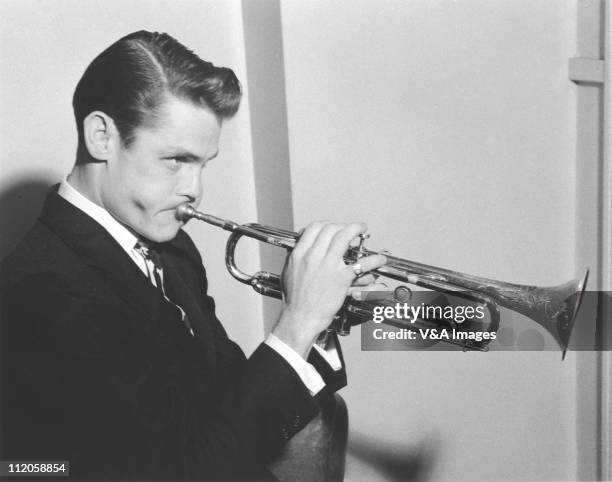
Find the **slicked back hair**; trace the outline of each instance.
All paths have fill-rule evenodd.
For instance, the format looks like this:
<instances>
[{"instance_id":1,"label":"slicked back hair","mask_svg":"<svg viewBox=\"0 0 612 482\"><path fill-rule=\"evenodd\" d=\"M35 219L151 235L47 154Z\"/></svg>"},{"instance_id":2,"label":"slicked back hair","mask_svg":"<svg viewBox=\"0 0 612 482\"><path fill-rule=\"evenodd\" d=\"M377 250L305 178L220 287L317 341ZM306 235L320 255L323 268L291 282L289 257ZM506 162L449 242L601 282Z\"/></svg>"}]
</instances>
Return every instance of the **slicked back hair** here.
<instances>
[{"instance_id":1,"label":"slicked back hair","mask_svg":"<svg viewBox=\"0 0 612 482\"><path fill-rule=\"evenodd\" d=\"M84 142L83 123L86 116L97 110L104 112L114 120L124 147L129 147L133 141L135 129L140 126L151 126L158 117L165 97L169 94L179 98L210 109L221 119L232 117L238 109L241 97L240 83L231 69L214 65L201 59L194 53L168 34L154 32L138 31L119 39L95 58L87 68L76 87L73 98L73 106L80 144Z\"/></svg>"}]
</instances>

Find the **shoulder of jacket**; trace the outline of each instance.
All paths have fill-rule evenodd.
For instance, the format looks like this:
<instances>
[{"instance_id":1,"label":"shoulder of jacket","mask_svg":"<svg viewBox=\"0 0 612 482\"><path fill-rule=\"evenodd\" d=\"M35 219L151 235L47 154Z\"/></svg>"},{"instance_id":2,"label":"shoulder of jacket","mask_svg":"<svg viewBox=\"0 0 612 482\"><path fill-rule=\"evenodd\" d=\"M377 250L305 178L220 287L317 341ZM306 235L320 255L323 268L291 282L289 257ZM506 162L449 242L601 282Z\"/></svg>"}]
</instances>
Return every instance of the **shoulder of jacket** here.
<instances>
[{"instance_id":1,"label":"shoulder of jacket","mask_svg":"<svg viewBox=\"0 0 612 482\"><path fill-rule=\"evenodd\" d=\"M24 277L35 276L39 273L55 272L60 273L66 270L67 266L74 255L65 243L53 232L38 221L26 234L13 250L3 259L0 268L2 283L15 282Z\"/></svg>"},{"instance_id":2,"label":"shoulder of jacket","mask_svg":"<svg viewBox=\"0 0 612 482\"><path fill-rule=\"evenodd\" d=\"M192 239L182 228L173 240L168 244L173 255L177 255L181 257L186 257L192 262L201 265L202 263L202 259L200 253Z\"/></svg>"}]
</instances>

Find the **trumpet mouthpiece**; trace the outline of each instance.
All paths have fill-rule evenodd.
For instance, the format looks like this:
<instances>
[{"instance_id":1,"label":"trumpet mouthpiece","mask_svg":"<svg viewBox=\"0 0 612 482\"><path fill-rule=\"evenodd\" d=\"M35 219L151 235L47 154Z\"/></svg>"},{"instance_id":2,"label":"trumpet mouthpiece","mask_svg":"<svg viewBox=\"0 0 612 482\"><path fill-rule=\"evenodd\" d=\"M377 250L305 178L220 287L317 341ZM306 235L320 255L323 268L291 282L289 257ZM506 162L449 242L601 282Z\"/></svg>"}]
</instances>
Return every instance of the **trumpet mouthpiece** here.
<instances>
[{"instance_id":1,"label":"trumpet mouthpiece","mask_svg":"<svg viewBox=\"0 0 612 482\"><path fill-rule=\"evenodd\" d=\"M193 207L186 203L177 207L175 214L176 218L181 221L186 221L193 217L194 217L196 211Z\"/></svg>"}]
</instances>

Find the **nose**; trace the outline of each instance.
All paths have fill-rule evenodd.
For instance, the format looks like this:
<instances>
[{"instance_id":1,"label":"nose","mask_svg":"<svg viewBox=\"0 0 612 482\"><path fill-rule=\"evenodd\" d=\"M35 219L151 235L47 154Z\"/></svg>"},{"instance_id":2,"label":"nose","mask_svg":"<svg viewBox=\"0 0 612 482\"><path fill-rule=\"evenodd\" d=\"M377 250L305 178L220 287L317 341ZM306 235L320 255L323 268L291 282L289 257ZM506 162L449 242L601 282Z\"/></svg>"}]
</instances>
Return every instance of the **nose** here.
<instances>
[{"instance_id":1,"label":"nose","mask_svg":"<svg viewBox=\"0 0 612 482\"><path fill-rule=\"evenodd\" d=\"M193 203L200 199L202 195L201 167L194 165L188 165L183 171L178 189L178 193L180 196L187 197L189 203Z\"/></svg>"}]
</instances>

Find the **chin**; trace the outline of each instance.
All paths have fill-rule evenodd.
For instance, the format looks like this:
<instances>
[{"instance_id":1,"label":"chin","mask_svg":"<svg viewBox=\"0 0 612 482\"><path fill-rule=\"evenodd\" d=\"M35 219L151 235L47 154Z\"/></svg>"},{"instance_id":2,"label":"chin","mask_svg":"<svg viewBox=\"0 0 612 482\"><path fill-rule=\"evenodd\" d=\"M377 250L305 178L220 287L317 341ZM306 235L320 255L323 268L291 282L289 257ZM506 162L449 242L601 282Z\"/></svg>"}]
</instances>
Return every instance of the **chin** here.
<instances>
[{"instance_id":1,"label":"chin","mask_svg":"<svg viewBox=\"0 0 612 482\"><path fill-rule=\"evenodd\" d=\"M163 243L168 242L175 238L182 225L178 224L177 225L169 227L170 226L160 227L149 232L143 234L147 239L155 243Z\"/></svg>"}]
</instances>

